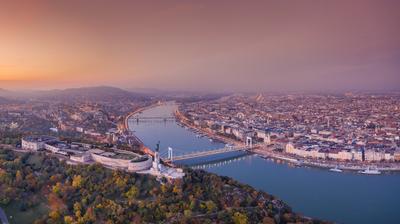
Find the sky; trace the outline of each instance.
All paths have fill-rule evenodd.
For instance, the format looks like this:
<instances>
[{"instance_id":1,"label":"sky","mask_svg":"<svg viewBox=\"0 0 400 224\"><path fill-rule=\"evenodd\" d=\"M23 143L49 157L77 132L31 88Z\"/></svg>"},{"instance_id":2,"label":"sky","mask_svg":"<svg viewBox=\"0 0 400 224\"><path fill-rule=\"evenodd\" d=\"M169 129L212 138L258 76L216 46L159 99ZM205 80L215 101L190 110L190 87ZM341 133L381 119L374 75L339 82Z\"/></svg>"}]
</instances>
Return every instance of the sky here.
<instances>
[{"instance_id":1,"label":"sky","mask_svg":"<svg viewBox=\"0 0 400 224\"><path fill-rule=\"evenodd\" d=\"M131 89L138 88L149 88L175 90L228 91L242 91L355 90L400 90L400 0L358 0L297 1L283 0L270 1L202 0L195 1L185 0L130 0L100 0L94 1L62 0L12 1L0 0L0 88L11 89L36 89L107 85Z\"/></svg>"}]
</instances>

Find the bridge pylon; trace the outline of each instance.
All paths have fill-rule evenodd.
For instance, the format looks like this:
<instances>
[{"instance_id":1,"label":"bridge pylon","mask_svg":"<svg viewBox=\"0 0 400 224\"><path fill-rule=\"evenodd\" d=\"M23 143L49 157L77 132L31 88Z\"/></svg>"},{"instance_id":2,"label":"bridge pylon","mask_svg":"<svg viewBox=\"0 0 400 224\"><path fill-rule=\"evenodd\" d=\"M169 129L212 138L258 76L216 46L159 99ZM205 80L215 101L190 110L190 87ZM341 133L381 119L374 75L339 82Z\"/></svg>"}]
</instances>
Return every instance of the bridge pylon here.
<instances>
[{"instance_id":1,"label":"bridge pylon","mask_svg":"<svg viewBox=\"0 0 400 224\"><path fill-rule=\"evenodd\" d=\"M245 145L251 147L253 146L252 138L248 136L246 138Z\"/></svg>"},{"instance_id":2,"label":"bridge pylon","mask_svg":"<svg viewBox=\"0 0 400 224\"><path fill-rule=\"evenodd\" d=\"M173 160L173 149L170 147L168 147L168 158L171 162L172 164Z\"/></svg>"}]
</instances>

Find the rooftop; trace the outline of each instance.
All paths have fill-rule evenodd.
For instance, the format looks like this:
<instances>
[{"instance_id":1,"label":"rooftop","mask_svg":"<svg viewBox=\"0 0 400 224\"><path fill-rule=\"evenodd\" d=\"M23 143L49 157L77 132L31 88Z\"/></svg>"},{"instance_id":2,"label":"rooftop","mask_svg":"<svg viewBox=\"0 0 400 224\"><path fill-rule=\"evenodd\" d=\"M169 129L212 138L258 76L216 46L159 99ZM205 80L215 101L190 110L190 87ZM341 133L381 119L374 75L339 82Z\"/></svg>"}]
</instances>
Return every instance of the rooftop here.
<instances>
[{"instance_id":1,"label":"rooftop","mask_svg":"<svg viewBox=\"0 0 400 224\"><path fill-rule=\"evenodd\" d=\"M31 142L45 142L55 140L57 139L55 137L47 136L27 136L23 138L23 140Z\"/></svg>"}]
</instances>

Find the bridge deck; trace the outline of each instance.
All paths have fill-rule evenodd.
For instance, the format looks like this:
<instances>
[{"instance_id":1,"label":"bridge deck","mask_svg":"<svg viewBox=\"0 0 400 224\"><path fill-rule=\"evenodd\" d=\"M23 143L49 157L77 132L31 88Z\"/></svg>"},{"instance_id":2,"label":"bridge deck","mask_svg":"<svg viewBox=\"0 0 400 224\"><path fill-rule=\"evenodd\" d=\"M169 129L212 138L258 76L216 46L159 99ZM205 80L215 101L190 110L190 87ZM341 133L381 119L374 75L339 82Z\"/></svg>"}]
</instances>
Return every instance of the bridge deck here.
<instances>
[{"instance_id":1,"label":"bridge deck","mask_svg":"<svg viewBox=\"0 0 400 224\"><path fill-rule=\"evenodd\" d=\"M173 116L149 116L143 117L139 116L135 116L131 118L138 119L175 119L175 117Z\"/></svg>"},{"instance_id":2,"label":"bridge deck","mask_svg":"<svg viewBox=\"0 0 400 224\"><path fill-rule=\"evenodd\" d=\"M183 160L196 158L203 157L207 156L220 154L230 152L241 151L245 151L250 149L250 147L245 146L243 147L228 147L212 150L203 151L190 153L182 155L174 156L172 160L175 161L179 161ZM171 160L169 159L164 160L167 162L171 162Z\"/></svg>"}]
</instances>

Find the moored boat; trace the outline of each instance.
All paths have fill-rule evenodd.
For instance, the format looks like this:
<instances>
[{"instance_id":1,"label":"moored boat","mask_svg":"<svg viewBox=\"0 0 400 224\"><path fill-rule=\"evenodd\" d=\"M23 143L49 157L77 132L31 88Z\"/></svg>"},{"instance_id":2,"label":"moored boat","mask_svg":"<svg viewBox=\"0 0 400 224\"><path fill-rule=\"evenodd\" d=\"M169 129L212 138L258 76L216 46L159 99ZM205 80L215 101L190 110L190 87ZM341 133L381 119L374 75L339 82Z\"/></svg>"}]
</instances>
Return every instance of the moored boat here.
<instances>
[{"instance_id":1,"label":"moored boat","mask_svg":"<svg viewBox=\"0 0 400 224\"><path fill-rule=\"evenodd\" d=\"M343 172L341 169L340 170L338 166L334 166L336 167L329 169L329 171L336 172Z\"/></svg>"},{"instance_id":2,"label":"moored boat","mask_svg":"<svg viewBox=\"0 0 400 224\"><path fill-rule=\"evenodd\" d=\"M378 175L382 173L376 168L372 168L368 167L367 169L360 171L359 172L359 173L363 174L374 175Z\"/></svg>"},{"instance_id":3,"label":"moored boat","mask_svg":"<svg viewBox=\"0 0 400 224\"><path fill-rule=\"evenodd\" d=\"M303 165L303 161L299 160L295 161L291 161L295 164L293 165L297 167L302 167Z\"/></svg>"}]
</instances>

